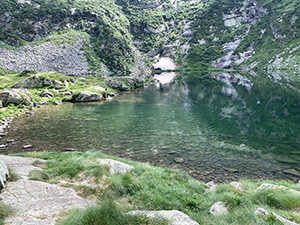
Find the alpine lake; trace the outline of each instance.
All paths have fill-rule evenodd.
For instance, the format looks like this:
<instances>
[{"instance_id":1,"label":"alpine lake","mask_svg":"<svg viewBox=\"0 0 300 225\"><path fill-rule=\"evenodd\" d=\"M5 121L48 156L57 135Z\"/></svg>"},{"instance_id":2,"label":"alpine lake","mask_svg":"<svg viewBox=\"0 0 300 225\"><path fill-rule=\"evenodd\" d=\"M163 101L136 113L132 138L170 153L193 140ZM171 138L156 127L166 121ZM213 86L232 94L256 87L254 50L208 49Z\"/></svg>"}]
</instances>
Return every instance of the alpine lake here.
<instances>
[{"instance_id":1,"label":"alpine lake","mask_svg":"<svg viewBox=\"0 0 300 225\"><path fill-rule=\"evenodd\" d=\"M47 106L37 110L36 115L30 116L23 115L14 119L7 137L1 139L0 142L6 143L6 140L15 140L6 147L6 153L17 153L29 151L64 151L68 147L79 151L94 150L99 150L111 155L128 158L136 161L147 162L153 165L181 169L186 171L195 178L204 181L226 182L233 181L243 178L256 179L291 179L296 181L300 179L300 94L292 90L267 81L257 84L238 74L230 73L216 73L201 81L181 82L174 82L167 84L159 84L142 88L135 91L120 93L114 100L88 103L64 103L59 106ZM31 149L23 149L23 145L33 145ZM167 74L156 75L163 76Z\"/></svg>"}]
</instances>

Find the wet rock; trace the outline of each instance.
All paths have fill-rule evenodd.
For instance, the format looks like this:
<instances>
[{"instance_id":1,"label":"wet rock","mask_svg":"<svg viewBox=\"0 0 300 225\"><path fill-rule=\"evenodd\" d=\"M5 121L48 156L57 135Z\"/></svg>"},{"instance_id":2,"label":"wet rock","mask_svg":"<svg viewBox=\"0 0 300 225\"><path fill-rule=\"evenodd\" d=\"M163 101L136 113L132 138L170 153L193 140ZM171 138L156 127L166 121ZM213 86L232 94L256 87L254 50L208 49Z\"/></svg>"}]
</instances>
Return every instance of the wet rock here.
<instances>
[{"instance_id":1,"label":"wet rock","mask_svg":"<svg viewBox=\"0 0 300 225\"><path fill-rule=\"evenodd\" d=\"M184 161L184 159L182 158L174 158L174 161L177 163L183 163Z\"/></svg>"},{"instance_id":2,"label":"wet rock","mask_svg":"<svg viewBox=\"0 0 300 225\"><path fill-rule=\"evenodd\" d=\"M151 219L157 218L165 220L171 225L199 225L197 222L193 221L190 217L183 213L177 210L173 210L167 211L168 210L163 210L161 211L132 211L128 213L128 215L145 217L143 216L145 216Z\"/></svg>"},{"instance_id":3,"label":"wet rock","mask_svg":"<svg viewBox=\"0 0 300 225\"><path fill-rule=\"evenodd\" d=\"M232 168L228 168L224 167L224 171L225 170L231 173L235 173L240 172L236 169Z\"/></svg>"},{"instance_id":4,"label":"wet rock","mask_svg":"<svg viewBox=\"0 0 300 225\"><path fill-rule=\"evenodd\" d=\"M293 169L286 169L288 170L284 170L282 171L286 174L292 175L296 177L300 177L300 174L297 170Z\"/></svg>"},{"instance_id":5,"label":"wet rock","mask_svg":"<svg viewBox=\"0 0 300 225\"><path fill-rule=\"evenodd\" d=\"M113 175L113 174L118 173L124 174L134 169L134 167L125 163L110 159L99 159L96 161L98 161L100 165L108 165L110 167L109 172L109 173Z\"/></svg>"},{"instance_id":6,"label":"wet rock","mask_svg":"<svg viewBox=\"0 0 300 225\"><path fill-rule=\"evenodd\" d=\"M26 145L22 147L24 148L22 149L28 149L34 147L31 145Z\"/></svg>"},{"instance_id":7,"label":"wet rock","mask_svg":"<svg viewBox=\"0 0 300 225\"><path fill-rule=\"evenodd\" d=\"M215 203L214 203L212 207L211 207L209 212L214 215L223 215L228 213L228 208L226 203L220 201Z\"/></svg>"},{"instance_id":8,"label":"wet rock","mask_svg":"<svg viewBox=\"0 0 300 225\"><path fill-rule=\"evenodd\" d=\"M0 99L4 104L8 104L10 103L18 105L22 103L22 104L29 105L31 104L31 99L32 101L31 94L25 89L5 89L1 92L0 93Z\"/></svg>"},{"instance_id":9,"label":"wet rock","mask_svg":"<svg viewBox=\"0 0 300 225\"><path fill-rule=\"evenodd\" d=\"M72 96L72 100L75 102L86 102L97 101L101 100L101 97L99 95L92 92L86 91L83 91L76 93Z\"/></svg>"}]
</instances>

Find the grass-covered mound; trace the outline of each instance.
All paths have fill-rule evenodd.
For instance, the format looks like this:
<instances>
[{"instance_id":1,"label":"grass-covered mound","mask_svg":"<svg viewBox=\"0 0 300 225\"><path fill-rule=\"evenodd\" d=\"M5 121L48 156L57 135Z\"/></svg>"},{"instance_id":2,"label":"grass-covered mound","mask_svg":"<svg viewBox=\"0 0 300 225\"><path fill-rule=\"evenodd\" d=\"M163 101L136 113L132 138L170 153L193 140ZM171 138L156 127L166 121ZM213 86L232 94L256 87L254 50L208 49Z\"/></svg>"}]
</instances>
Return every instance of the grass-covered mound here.
<instances>
[{"instance_id":1,"label":"grass-covered mound","mask_svg":"<svg viewBox=\"0 0 300 225\"><path fill-rule=\"evenodd\" d=\"M94 207L88 209L71 212L70 216L61 224L164 224L164 221L153 221L146 219L129 218L126 213L132 210L179 210L187 214L194 220L201 224L281 224L271 216L264 219L253 214L259 208L263 208L270 212L274 212L290 220L300 223L300 195L287 190L275 189L263 189L259 191L255 191L264 181L241 180L242 189L238 189L230 184L220 184L213 191L203 183L192 178L183 171L157 167L108 156L99 151L88 151L86 152L66 152L62 153L38 152L32 152L25 155L48 160L42 172L38 171L31 172L31 179L55 183L61 180L67 181L63 185L74 188L81 196L95 200L99 203ZM101 165L96 161L101 158L112 158L133 165L134 169L124 174L110 175L108 166ZM229 213L225 215L216 216L209 213L210 208L216 201L223 201L228 205ZM300 191L299 185L286 181L268 181L266 182L282 185ZM81 181L87 181L95 186L78 185ZM36 164L41 164L37 159Z\"/></svg>"}]
</instances>

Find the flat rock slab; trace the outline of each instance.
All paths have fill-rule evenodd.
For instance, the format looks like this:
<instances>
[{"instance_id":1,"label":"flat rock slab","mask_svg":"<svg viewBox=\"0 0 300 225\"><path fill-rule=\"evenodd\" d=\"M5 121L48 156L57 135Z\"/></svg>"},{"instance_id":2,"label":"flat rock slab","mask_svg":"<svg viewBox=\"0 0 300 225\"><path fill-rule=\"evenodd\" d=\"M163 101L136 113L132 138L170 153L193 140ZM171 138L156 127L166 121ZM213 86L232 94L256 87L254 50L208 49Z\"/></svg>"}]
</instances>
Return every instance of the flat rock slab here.
<instances>
[{"instance_id":1,"label":"flat rock slab","mask_svg":"<svg viewBox=\"0 0 300 225\"><path fill-rule=\"evenodd\" d=\"M3 199L2 202L12 207L16 210L14 217L7 220L6 222L13 224L19 224L20 219L28 218L29 221L36 220L40 220L40 223L35 224L45 224L42 220L47 219L47 224L55 224L55 221L62 210L68 210L73 208L84 207L91 205L92 203L91 201L84 199L76 194L76 193L73 189L60 187L56 185L42 182L22 179L15 182L9 183L6 188L0 196Z\"/></svg>"},{"instance_id":2,"label":"flat rock slab","mask_svg":"<svg viewBox=\"0 0 300 225\"><path fill-rule=\"evenodd\" d=\"M42 169L31 164L38 159L9 156L4 156L0 155L0 160L4 161L8 167L10 167L21 179L14 182L8 182L6 187L0 195L2 202L13 208L15 212L13 216L7 219L5 222L11 225L37 225L41 224L45 225L52 224L54 225L59 216L62 211L77 208L81 208L89 206L93 204L93 202L85 199L77 195L73 189L61 187L57 185L36 181L28 180L29 171L36 169ZM45 162L44 160L38 160Z\"/></svg>"},{"instance_id":3,"label":"flat rock slab","mask_svg":"<svg viewBox=\"0 0 300 225\"><path fill-rule=\"evenodd\" d=\"M282 185L276 185L268 183L264 183L260 185L255 191L259 191L267 188L268 189L281 189L285 190L290 191L293 193L298 194L300 194L300 191L295 190Z\"/></svg>"},{"instance_id":4,"label":"flat rock slab","mask_svg":"<svg viewBox=\"0 0 300 225\"><path fill-rule=\"evenodd\" d=\"M199 225L197 222L192 220L189 216L177 210L173 210L167 211L163 210L161 211L132 211L128 213L129 215L136 216L145 216L151 219L157 218L166 220L171 225Z\"/></svg>"},{"instance_id":5,"label":"flat rock slab","mask_svg":"<svg viewBox=\"0 0 300 225\"><path fill-rule=\"evenodd\" d=\"M2 160L8 167L12 169L14 173L16 173L19 177L23 179L28 178L28 175L31 170L33 170L38 169L36 170L41 170L41 168L37 167L32 165L35 161L46 162L45 160L39 160L41 159L23 157L11 156L0 155L0 160Z\"/></svg>"}]
</instances>

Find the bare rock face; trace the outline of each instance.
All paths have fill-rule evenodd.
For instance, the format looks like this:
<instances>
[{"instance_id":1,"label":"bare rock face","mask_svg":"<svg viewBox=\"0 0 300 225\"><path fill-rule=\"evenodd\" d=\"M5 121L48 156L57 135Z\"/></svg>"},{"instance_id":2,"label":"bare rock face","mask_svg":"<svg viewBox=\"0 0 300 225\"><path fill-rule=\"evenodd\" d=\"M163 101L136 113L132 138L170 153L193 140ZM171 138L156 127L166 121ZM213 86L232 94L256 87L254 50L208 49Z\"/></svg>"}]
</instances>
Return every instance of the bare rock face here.
<instances>
[{"instance_id":1,"label":"bare rock face","mask_svg":"<svg viewBox=\"0 0 300 225\"><path fill-rule=\"evenodd\" d=\"M125 163L120 162L115 160L109 159L99 159L98 162L102 165L108 165L110 167L109 171L112 175L116 173L119 173L124 174L133 169L134 167Z\"/></svg>"},{"instance_id":2,"label":"bare rock face","mask_svg":"<svg viewBox=\"0 0 300 225\"><path fill-rule=\"evenodd\" d=\"M41 168L31 165L37 160L33 158L29 158L6 156L1 155L0 160L5 163L21 178L15 182L9 182L0 195L2 202L13 208L15 212L13 216L5 220L5 224L18 225L26 225L41 224L54 225L59 216L62 211L90 206L93 202L85 199L77 195L73 189L61 187L57 185L36 181L28 180L29 171L36 169L41 170ZM38 160L41 162L46 162L43 160Z\"/></svg>"},{"instance_id":3,"label":"bare rock face","mask_svg":"<svg viewBox=\"0 0 300 225\"><path fill-rule=\"evenodd\" d=\"M22 103L26 105L30 105L32 99L30 93L25 89L5 89L1 92L0 93L0 99L4 104L8 104L10 103L18 105Z\"/></svg>"},{"instance_id":4,"label":"bare rock face","mask_svg":"<svg viewBox=\"0 0 300 225\"><path fill-rule=\"evenodd\" d=\"M97 101L101 100L101 97L99 95L92 92L86 91L82 91L73 95L72 100L75 102L86 102Z\"/></svg>"},{"instance_id":5,"label":"bare rock face","mask_svg":"<svg viewBox=\"0 0 300 225\"><path fill-rule=\"evenodd\" d=\"M197 222L193 221L190 217L183 213L177 210L173 210L167 211L161 210L163 211L132 211L128 213L129 215L136 216L145 216L151 219L157 218L166 220L170 225L199 225Z\"/></svg>"},{"instance_id":6,"label":"bare rock face","mask_svg":"<svg viewBox=\"0 0 300 225\"><path fill-rule=\"evenodd\" d=\"M22 80L16 84L15 83L14 88L36 88L43 87L43 80L37 75L34 76L23 80Z\"/></svg>"}]
</instances>

